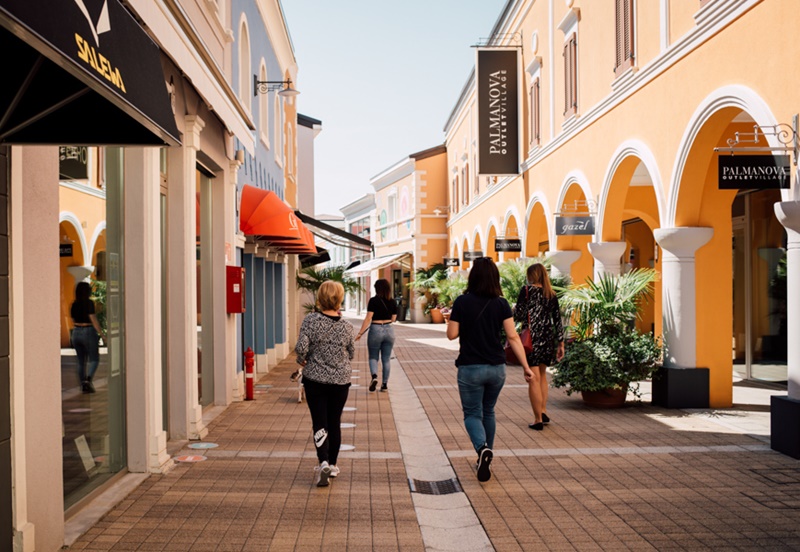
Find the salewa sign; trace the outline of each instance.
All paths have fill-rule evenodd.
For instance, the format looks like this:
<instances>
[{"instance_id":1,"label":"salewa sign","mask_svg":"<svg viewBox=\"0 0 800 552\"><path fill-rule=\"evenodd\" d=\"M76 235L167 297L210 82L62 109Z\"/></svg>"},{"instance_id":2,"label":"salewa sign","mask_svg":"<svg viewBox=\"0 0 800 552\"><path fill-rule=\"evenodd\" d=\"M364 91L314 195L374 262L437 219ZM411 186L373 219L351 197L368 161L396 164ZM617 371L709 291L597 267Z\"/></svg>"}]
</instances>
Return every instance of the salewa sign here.
<instances>
[{"instance_id":1,"label":"salewa sign","mask_svg":"<svg viewBox=\"0 0 800 552\"><path fill-rule=\"evenodd\" d=\"M518 78L518 49L478 49L476 77L478 97L479 141L479 154L478 173L488 175L502 175L519 174Z\"/></svg>"},{"instance_id":2,"label":"salewa sign","mask_svg":"<svg viewBox=\"0 0 800 552\"><path fill-rule=\"evenodd\" d=\"M718 166L718 189L788 189L790 185L790 163L789 156L757 155L720 155Z\"/></svg>"},{"instance_id":3,"label":"salewa sign","mask_svg":"<svg viewBox=\"0 0 800 552\"><path fill-rule=\"evenodd\" d=\"M555 221L556 236L571 235L592 235L595 231L594 216L576 216L566 217L556 216Z\"/></svg>"}]
</instances>

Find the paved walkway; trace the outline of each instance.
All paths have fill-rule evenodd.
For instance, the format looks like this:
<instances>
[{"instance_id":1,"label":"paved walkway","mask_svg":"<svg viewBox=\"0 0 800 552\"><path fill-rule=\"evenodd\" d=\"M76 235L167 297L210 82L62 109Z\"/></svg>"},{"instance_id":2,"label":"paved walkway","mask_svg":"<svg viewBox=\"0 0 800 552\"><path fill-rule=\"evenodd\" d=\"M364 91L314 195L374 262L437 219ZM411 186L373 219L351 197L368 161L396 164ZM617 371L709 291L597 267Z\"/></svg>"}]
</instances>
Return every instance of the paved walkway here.
<instances>
[{"instance_id":1,"label":"paved walkway","mask_svg":"<svg viewBox=\"0 0 800 552\"><path fill-rule=\"evenodd\" d=\"M368 393L369 372L364 341L359 343L351 391L343 421L343 442L354 447L340 454L341 476L325 489L312 486L315 458L306 403L297 404L298 387L288 379L296 364L290 358L260 380L255 401L234 404L211 421L206 441L220 445L207 451L184 448L175 455L206 455L206 461L179 465L168 474L149 476L69 547L73 550L277 551L282 550L336 551L401 550L800 550L800 463L769 449L769 395L775 391L741 382L734 385L734 408L722 410L668 410L650 406L647 393L642 404L612 411L589 410L578 397L551 390L548 411L553 421L542 433L527 429L531 414L521 368L510 366L497 409L498 428L492 481L481 485L474 475L475 456L463 426L453 364L457 348L444 337L444 325L397 325L398 339L388 393ZM436 489L450 494L421 494L426 481L443 481Z\"/></svg>"}]
</instances>

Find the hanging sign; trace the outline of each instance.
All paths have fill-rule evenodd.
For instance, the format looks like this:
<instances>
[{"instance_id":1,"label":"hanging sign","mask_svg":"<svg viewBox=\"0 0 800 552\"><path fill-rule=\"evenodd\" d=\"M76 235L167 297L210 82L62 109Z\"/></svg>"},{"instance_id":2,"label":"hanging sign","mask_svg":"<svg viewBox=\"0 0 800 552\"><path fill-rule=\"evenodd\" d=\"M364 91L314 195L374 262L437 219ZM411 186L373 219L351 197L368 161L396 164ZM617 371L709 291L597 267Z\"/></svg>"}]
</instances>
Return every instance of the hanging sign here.
<instances>
[{"instance_id":1,"label":"hanging sign","mask_svg":"<svg viewBox=\"0 0 800 552\"><path fill-rule=\"evenodd\" d=\"M59 244L59 249L60 257L72 257L73 255L73 245L71 244Z\"/></svg>"},{"instance_id":2,"label":"hanging sign","mask_svg":"<svg viewBox=\"0 0 800 552\"><path fill-rule=\"evenodd\" d=\"M495 250L498 252L521 252L522 250L521 239L517 238L495 238Z\"/></svg>"},{"instance_id":3,"label":"hanging sign","mask_svg":"<svg viewBox=\"0 0 800 552\"><path fill-rule=\"evenodd\" d=\"M88 147L82 146L61 146L59 149L59 176L60 180L82 180L88 178Z\"/></svg>"},{"instance_id":4,"label":"hanging sign","mask_svg":"<svg viewBox=\"0 0 800 552\"><path fill-rule=\"evenodd\" d=\"M557 236L570 235L593 235L595 232L595 222L593 216L571 216L567 217L555 216L555 228Z\"/></svg>"},{"instance_id":5,"label":"hanging sign","mask_svg":"<svg viewBox=\"0 0 800 552\"><path fill-rule=\"evenodd\" d=\"M444 257L443 260L443 264L447 267L459 267L460 265L460 260L457 258L452 258Z\"/></svg>"},{"instance_id":6,"label":"hanging sign","mask_svg":"<svg viewBox=\"0 0 800 552\"><path fill-rule=\"evenodd\" d=\"M479 146L478 173L482 175L519 175L519 151L520 147L518 115L519 111L518 58L519 52L517 48L477 49L476 68L476 84L478 99L478 140Z\"/></svg>"},{"instance_id":7,"label":"hanging sign","mask_svg":"<svg viewBox=\"0 0 800 552\"><path fill-rule=\"evenodd\" d=\"M719 155L718 160L718 189L788 189L790 185L790 158L786 155Z\"/></svg>"},{"instance_id":8,"label":"hanging sign","mask_svg":"<svg viewBox=\"0 0 800 552\"><path fill-rule=\"evenodd\" d=\"M463 260L466 262L475 260L484 256L483 252L479 250L473 251L465 251L463 255Z\"/></svg>"}]
</instances>

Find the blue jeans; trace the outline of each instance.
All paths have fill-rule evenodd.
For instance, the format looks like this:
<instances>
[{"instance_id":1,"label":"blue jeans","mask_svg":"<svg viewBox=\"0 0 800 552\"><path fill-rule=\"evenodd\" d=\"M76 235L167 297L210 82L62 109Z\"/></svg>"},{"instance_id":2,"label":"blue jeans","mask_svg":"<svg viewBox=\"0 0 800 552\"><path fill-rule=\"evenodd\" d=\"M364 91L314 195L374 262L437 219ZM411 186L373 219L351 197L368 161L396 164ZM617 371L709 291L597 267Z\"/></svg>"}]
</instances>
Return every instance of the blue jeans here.
<instances>
[{"instance_id":1,"label":"blue jeans","mask_svg":"<svg viewBox=\"0 0 800 552\"><path fill-rule=\"evenodd\" d=\"M96 331L92 326L86 327L75 327L72 331L72 345L76 352L78 364L78 373L80 382L88 381L92 380L99 364L99 337Z\"/></svg>"},{"instance_id":2,"label":"blue jeans","mask_svg":"<svg viewBox=\"0 0 800 552\"><path fill-rule=\"evenodd\" d=\"M378 363L379 355L382 365L382 383L387 384L390 373L390 360L393 347L395 340L394 330L391 324L380 325L378 324L373 324L369 326L368 341L367 340L370 371L372 375L377 375L378 371Z\"/></svg>"},{"instance_id":3,"label":"blue jeans","mask_svg":"<svg viewBox=\"0 0 800 552\"><path fill-rule=\"evenodd\" d=\"M489 448L493 448L494 437L496 432L495 405L505 382L505 364L497 365L480 364L459 366L457 379L466 429L476 451L485 445Z\"/></svg>"}]
</instances>

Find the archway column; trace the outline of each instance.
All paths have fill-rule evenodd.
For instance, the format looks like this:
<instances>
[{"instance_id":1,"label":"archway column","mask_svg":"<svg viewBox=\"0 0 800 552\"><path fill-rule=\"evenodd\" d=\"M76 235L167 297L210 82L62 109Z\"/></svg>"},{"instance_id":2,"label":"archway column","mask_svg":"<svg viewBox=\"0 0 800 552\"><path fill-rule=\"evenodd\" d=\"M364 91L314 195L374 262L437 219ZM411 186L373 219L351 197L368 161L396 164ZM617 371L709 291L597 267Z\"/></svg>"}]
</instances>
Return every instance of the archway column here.
<instances>
[{"instance_id":1,"label":"archway column","mask_svg":"<svg viewBox=\"0 0 800 552\"><path fill-rule=\"evenodd\" d=\"M608 274L618 276L621 272L621 258L627 246L626 242L590 242L587 247L595 260L594 275L596 279L603 274Z\"/></svg>"},{"instance_id":2,"label":"archway column","mask_svg":"<svg viewBox=\"0 0 800 552\"><path fill-rule=\"evenodd\" d=\"M800 331L800 200L775 203L774 209L777 218L787 231L787 333L789 337L787 345L788 396L772 396L771 401L771 448L795 458L800 458L800 342L796 337Z\"/></svg>"},{"instance_id":3,"label":"archway column","mask_svg":"<svg viewBox=\"0 0 800 552\"><path fill-rule=\"evenodd\" d=\"M695 252L713 237L713 228L699 227L684 227L680 228L656 228L653 233L655 239L663 251L662 263L663 331L666 343L664 366L675 368L692 368L696 366L696 309Z\"/></svg>"},{"instance_id":4,"label":"archway column","mask_svg":"<svg viewBox=\"0 0 800 552\"><path fill-rule=\"evenodd\" d=\"M562 251L549 251L545 252L545 257L549 259L552 263L551 268L551 276L557 276L562 275L571 276L571 266L581 257L581 252L576 250L564 250Z\"/></svg>"}]
</instances>

